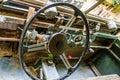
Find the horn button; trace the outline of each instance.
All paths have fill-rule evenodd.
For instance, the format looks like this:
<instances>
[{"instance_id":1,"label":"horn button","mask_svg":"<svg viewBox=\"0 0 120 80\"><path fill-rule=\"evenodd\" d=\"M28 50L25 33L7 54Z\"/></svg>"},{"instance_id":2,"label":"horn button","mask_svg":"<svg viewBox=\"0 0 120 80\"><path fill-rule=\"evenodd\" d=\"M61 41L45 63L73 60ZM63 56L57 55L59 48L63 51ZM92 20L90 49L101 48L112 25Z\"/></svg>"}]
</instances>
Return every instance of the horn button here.
<instances>
[{"instance_id":1,"label":"horn button","mask_svg":"<svg viewBox=\"0 0 120 80\"><path fill-rule=\"evenodd\" d=\"M50 39L48 44L48 48L49 52L56 56L60 55L65 51L67 43L67 40L64 34L60 33L56 33L52 35Z\"/></svg>"}]
</instances>

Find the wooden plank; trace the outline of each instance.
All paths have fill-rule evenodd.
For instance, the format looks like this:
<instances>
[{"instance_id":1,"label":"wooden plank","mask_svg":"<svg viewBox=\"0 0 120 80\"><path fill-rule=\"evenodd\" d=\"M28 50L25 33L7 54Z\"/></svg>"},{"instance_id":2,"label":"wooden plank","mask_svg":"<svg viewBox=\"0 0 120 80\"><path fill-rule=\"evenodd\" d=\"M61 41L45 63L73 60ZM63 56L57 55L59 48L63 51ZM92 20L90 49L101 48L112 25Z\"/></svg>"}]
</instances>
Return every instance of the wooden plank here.
<instances>
[{"instance_id":1,"label":"wooden plank","mask_svg":"<svg viewBox=\"0 0 120 80\"><path fill-rule=\"evenodd\" d=\"M95 22L99 22L105 24L107 23L108 19L97 16L89 14L86 14L86 17L90 20L94 20ZM29 0L31 1L27 0L24 0L20 2L22 2L24 1L24 2L33 4L38 6L38 2L40 7L41 6L40 8L46 4L46 1L37 1ZM74 13L73 10L64 8L65 7L57 7L58 11L59 11L66 14L66 13L70 14L70 15ZM115 21L118 27L119 29L120 27L120 22L116 21ZM7 0L10 1L19 1L21 0ZM18 4L19 4L19 3L18 2Z\"/></svg>"},{"instance_id":2,"label":"wooden plank","mask_svg":"<svg viewBox=\"0 0 120 80\"><path fill-rule=\"evenodd\" d=\"M37 8L43 7L39 4L40 5L38 5L26 2L19 0L8 0L8 2L15 3L16 4L17 3L21 5L34 7Z\"/></svg>"},{"instance_id":3,"label":"wooden plank","mask_svg":"<svg viewBox=\"0 0 120 80\"><path fill-rule=\"evenodd\" d=\"M19 42L20 40L16 38L10 38L4 37L0 37L0 41L6 41L15 42Z\"/></svg>"},{"instance_id":4,"label":"wooden plank","mask_svg":"<svg viewBox=\"0 0 120 80\"><path fill-rule=\"evenodd\" d=\"M103 17L95 16L96 15L86 14L86 16L88 18L88 20L92 21L99 22L99 23L106 24L108 20L108 19L105 18L102 18ZM59 12L60 12L71 15L73 14L73 11L69 9L65 9L64 7L57 7L57 8ZM120 22L116 21L116 24L117 24L118 28L120 28ZM40 1L41 4L44 4L44 5L42 5L43 6L45 5L42 1ZM16 1L16 0L8 0L8 1ZM41 6L41 5L40 5ZM41 8L41 7L40 7Z\"/></svg>"},{"instance_id":5,"label":"wooden plank","mask_svg":"<svg viewBox=\"0 0 120 80\"><path fill-rule=\"evenodd\" d=\"M46 1L42 1L32 0L21 0L23 1L19 0L7 0L10 2L19 2L19 3L23 2L24 3L28 3L39 6L44 6L46 3Z\"/></svg>"},{"instance_id":6,"label":"wooden plank","mask_svg":"<svg viewBox=\"0 0 120 80\"><path fill-rule=\"evenodd\" d=\"M30 3L37 5L45 6L43 5L47 3L46 2L49 0L40 1L42 0L22 0L22 1Z\"/></svg>"},{"instance_id":7,"label":"wooden plank","mask_svg":"<svg viewBox=\"0 0 120 80\"><path fill-rule=\"evenodd\" d=\"M24 24L25 20L26 19L15 17L3 15L0 15L1 16L2 16L5 18L5 22L8 22L18 24Z\"/></svg>"},{"instance_id":8,"label":"wooden plank","mask_svg":"<svg viewBox=\"0 0 120 80\"><path fill-rule=\"evenodd\" d=\"M29 19L33 16L35 12L35 8L31 7L29 7L27 18L26 22L28 22Z\"/></svg>"},{"instance_id":9,"label":"wooden plank","mask_svg":"<svg viewBox=\"0 0 120 80\"><path fill-rule=\"evenodd\" d=\"M21 40L17 38L12 38L4 37L0 37L0 41L4 41L15 42L19 42ZM36 41L32 40L31 39L30 43L36 43ZM25 40L24 42L26 42Z\"/></svg>"}]
</instances>

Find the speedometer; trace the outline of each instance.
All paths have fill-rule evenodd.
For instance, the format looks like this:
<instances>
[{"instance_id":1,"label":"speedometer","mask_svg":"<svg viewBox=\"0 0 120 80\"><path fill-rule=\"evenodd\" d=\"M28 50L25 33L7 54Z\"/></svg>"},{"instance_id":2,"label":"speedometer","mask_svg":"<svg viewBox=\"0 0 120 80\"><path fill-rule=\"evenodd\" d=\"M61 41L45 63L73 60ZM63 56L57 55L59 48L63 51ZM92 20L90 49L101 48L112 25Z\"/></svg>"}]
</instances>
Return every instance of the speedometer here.
<instances>
[{"instance_id":1,"label":"speedometer","mask_svg":"<svg viewBox=\"0 0 120 80\"><path fill-rule=\"evenodd\" d=\"M82 35L76 35L74 38L74 40L75 44L79 44L82 40Z\"/></svg>"}]
</instances>

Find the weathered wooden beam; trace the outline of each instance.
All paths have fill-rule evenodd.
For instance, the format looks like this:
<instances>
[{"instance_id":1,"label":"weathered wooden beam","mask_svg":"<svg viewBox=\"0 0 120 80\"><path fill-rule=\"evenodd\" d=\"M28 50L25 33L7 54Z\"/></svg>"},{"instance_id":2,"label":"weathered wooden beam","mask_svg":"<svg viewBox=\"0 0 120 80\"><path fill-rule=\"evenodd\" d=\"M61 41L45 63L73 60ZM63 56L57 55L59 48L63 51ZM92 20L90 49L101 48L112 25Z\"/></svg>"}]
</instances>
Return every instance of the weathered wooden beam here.
<instances>
[{"instance_id":1,"label":"weathered wooden beam","mask_svg":"<svg viewBox=\"0 0 120 80\"><path fill-rule=\"evenodd\" d=\"M87 14L86 17L90 20L94 20L94 22L98 22L103 24L107 24L107 20L108 22L109 20L110 19L104 18L90 14ZM120 22L116 21L115 21L117 25L118 28L120 28Z\"/></svg>"},{"instance_id":2,"label":"weathered wooden beam","mask_svg":"<svg viewBox=\"0 0 120 80\"><path fill-rule=\"evenodd\" d=\"M108 19L97 16L89 14L86 14L87 19L91 21L98 22L103 24L107 24L105 23L109 20ZM64 13L62 14L72 15L74 13L73 10L64 8L65 7L57 7L57 9L58 11ZM40 6L44 6L45 4L46 3L42 1L38 2L40 3ZM120 27L120 22L115 21L118 27L119 29ZM19 0L7 0L10 1L21 1ZM28 2L33 3L27 0L25 0L27 4L27 2L30 3ZM33 2L34 2L34 1L33 0ZM38 4L37 3L37 5L38 5Z\"/></svg>"},{"instance_id":3,"label":"weathered wooden beam","mask_svg":"<svg viewBox=\"0 0 120 80\"><path fill-rule=\"evenodd\" d=\"M4 41L15 42L19 42L21 40L17 38L12 38L4 37L0 37L0 41ZM31 40L30 43L36 43L36 41ZM26 42L25 40L24 42Z\"/></svg>"},{"instance_id":4,"label":"weathered wooden beam","mask_svg":"<svg viewBox=\"0 0 120 80\"><path fill-rule=\"evenodd\" d=\"M15 3L16 5L16 3L21 5L34 7L35 8L39 8L43 6L43 4L42 3L38 4L40 3L37 3L38 5L31 3L28 2L30 1L27 2L19 0L8 0L8 2Z\"/></svg>"},{"instance_id":5,"label":"weathered wooden beam","mask_svg":"<svg viewBox=\"0 0 120 80\"><path fill-rule=\"evenodd\" d=\"M89 8L89 9L84 12L86 14L90 12L90 11L94 9L104 1L105 0L99 0L99 1Z\"/></svg>"},{"instance_id":6,"label":"weathered wooden beam","mask_svg":"<svg viewBox=\"0 0 120 80\"><path fill-rule=\"evenodd\" d=\"M87 13L89 14L85 14L85 15L89 21L92 21L97 22L103 24L107 24L107 21L110 20L102 17L96 16L98 15L94 15ZM66 14L70 16L74 14L73 10L64 8L65 7L57 7L58 11L64 13L62 14ZM115 21L118 27L119 29L120 27L120 22L116 21ZM87 12L91 11L89 10L87 11L85 12Z\"/></svg>"},{"instance_id":7,"label":"weathered wooden beam","mask_svg":"<svg viewBox=\"0 0 120 80\"><path fill-rule=\"evenodd\" d=\"M0 16L3 16L5 18L5 22L15 23L16 24L24 24L25 20L26 19L15 17L9 16L1 15Z\"/></svg>"},{"instance_id":8,"label":"weathered wooden beam","mask_svg":"<svg viewBox=\"0 0 120 80\"><path fill-rule=\"evenodd\" d=\"M25 21L27 20L23 18L13 17L12 16L8 16L0 15L4 17L6 22L10 22L16 24L20 24L24 25ZM38 21L36 21L32 24L37 24L39 26L43 28L48 28L48 26L52 25L53 27L54 24L46 22L42 22L37 20Z\"/></svg>"},{"instance_id":9,"label":"weathered wooden beam","mask_svg":"<svg viewBox=\"0 0 120 80\"><path fill-rule=\"evenodd\" d=\"M22 0L22 1L33 4L38 5L44 6L44 3L45 5L48 0L43 0L45 1L39 0L40 1L36 0Z\"/></svg>"},{"instance_id":10,"label":"weathered wooden beam","mask_svg":"<svg viewBox=\"0 0 120 80\"><path fill-rule=\"evenodd\" d=\"M26 22L28 22L28 21L31 17L32 16L33 16L35 12L35 8L31 7L29 7L27 18Z\"/></svg>"},{"instance_id":11,"label":"weathered wooden beam","mask_svg":"<svg viewBox=\"0 0 120 80\"><path fill-rule=\"evenodd\" d=\"M15 42L19 42L20 40L21 39L13 38L1 37L0 36L0 41L6 41Z\"/></svg>"}]
</instances>

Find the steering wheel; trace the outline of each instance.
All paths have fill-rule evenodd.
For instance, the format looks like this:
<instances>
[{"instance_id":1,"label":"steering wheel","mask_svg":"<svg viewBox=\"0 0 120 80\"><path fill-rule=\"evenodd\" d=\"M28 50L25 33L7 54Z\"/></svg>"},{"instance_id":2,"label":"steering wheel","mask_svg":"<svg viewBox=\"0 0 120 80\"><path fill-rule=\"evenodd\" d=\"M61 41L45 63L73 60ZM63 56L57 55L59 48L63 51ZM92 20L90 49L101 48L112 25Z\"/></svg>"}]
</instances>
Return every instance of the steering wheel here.
<instances>
[{"instance_id":1,"label":"steering wheel","mask_svg":"<svg viewBox=\"0 0 120 80\"><path fill-rule=\"evenodd\" d=\"M24 55L27 50L29 52L33 50L41 50L45 49L49 52L56 56L59 56L62 61L66 67L68 72L67 73L67 74L63 76L58 79L54 79L57 80L63 80L69 76L77 69L84 57L89 47L89 26L87 20L85 16L79 9L72 5L68 3L53 3L55 4L51 4L44 7L38 10L31 18L27 23L25 26L21 35L19 46L19 55L20 63L22 67L25 72L31 79L36 80L40 80L39 78L33 75L27 67L27 66L24 60ZM24 40L26 35L26 33L29 27L33 21L39 14L52 7L56 7L57 6L66 6L72 8L74 10L74 14L72 18L70 20L62 31L51 34L49 39L46 41L42 43L30 45L25 46L24 44ZM84 23L86 30L86 36L85 34L86 39L84 49L76 64L72 66L71 65L68 60L64 52L65 52L65 51L67 44L67 40L65 36L66 33L68 29L73 23L78 16L80 16L82 19ZM45 47L40 47L44 45L45 45L47 46ZM33 48L37 48L35 49Z\"/></svg>"}]
</instances>

